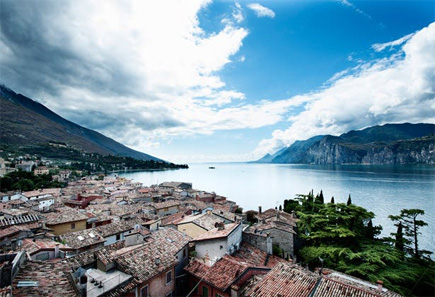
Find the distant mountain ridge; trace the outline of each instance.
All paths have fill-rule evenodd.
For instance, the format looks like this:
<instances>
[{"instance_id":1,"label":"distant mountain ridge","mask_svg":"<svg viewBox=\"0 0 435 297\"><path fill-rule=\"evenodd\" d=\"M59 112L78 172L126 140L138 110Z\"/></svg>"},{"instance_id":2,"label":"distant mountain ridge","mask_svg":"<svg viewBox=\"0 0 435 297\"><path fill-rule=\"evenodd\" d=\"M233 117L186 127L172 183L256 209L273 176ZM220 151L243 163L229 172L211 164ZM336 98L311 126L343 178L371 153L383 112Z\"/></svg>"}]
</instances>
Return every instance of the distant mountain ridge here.
<instances>
[{"instance_id":1,"label":"distant mountain ridge","mask_svg":"<svg viewBox=\"0 0 435 297\"><path fill-rule=\"evenodd\" d=\"M87 152L98 153L104 155L115 155L134 158L141 160L145 160L164 161L159 158L131 149L120 143L93 130L85 128L61 117L43 105L25 96L16 93L4 85L0 85L0 144L5 144L15 146L46 144L50 142L60 143L64 143L77 149L83 150Z\"/></svg>"},{"instance_id":2,"label":"distant mountain ridge","mask_svg":"<svg viewBox=\"0 0 435 297\"><path fill-rule=\"evenodd\" d=\"M289 147L281 149L276 153L272 155L268 154L262 158L254 162L261 163L283 163L306 164L414 164L435 164L435 124L415 124L405 123L403 124L386 124L382 126L375 126L360 130L353 130L338 136L326 135L316 136L303 141L297 141Z\"/></svg>"}]
</instances>

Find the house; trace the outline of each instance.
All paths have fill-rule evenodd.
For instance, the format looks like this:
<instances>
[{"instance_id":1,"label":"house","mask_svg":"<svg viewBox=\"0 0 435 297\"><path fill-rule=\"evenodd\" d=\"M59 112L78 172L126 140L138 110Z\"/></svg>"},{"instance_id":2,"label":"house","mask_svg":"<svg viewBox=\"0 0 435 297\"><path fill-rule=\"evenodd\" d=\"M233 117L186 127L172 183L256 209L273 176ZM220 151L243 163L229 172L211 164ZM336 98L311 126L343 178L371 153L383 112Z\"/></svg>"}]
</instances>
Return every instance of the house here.
<instances>
[{"instance_id":1,"label":"house","mask_svg":"<svg viewBox=\"0 0 435 297\"><path fill-rule=\"evenodd\" d=\"M160 188L167 189L177 189L175 188L186 190L191 190L192 188L192 183L182 182L175 182L171 181L173 182L164 182L160 184L159 185Z\"/></svg>"},{"instance_id":2,"label":"house","mask_svg":"<svg viewBox=\"0 0 435 297\"><path fill-rule=\"evenodd\" d=\"M100 226L93 229L96 232L104 238L104 245L109 245L121 240L124 240L127 235L132 233L133 232L135 228L129 223L125 221L118 221L112 223Z\"/></svg>"},{"instance_id":3,"label":"house","mask_svg":"<svg viewBox=\"0 0 435 297\"><path fill-rule=\"evenodd\" d=\"M202 259L206 262L215 261L221 258L226 254L232 254L239 249L242 237L242 223L237 223L227 224L219 223L216 228L213 229L196 237L192 240L195 244L196 257Z\"/></svg>"},{"instance_id":4,"label":"house","mask_svg":"<svg viewBox=\"0 0 435 297\"><path fill-rule=\"evenodd\" d=\"M47 175L49 174L49 170L48 168L44 166L41 166L34 169L34 175Z\"/></svg>"},{"instance_id":5,"label":"house","mask_svg":"<svg viewBox=\"0 0 435 297\"><path fill-rule=\"evenodd\" d=\"M168 227L169 228L161 228L157 231L152 233L149 240L154 240L155 243L160 245L164 247L169 251L177 258L178 262L177 266L175 268L175 278L176 276L178 281L178 277L184 274L184 267L188 264L189 256L189 242L191 239L189 236L181 232L176 229ZM183 287L184 283L183 282L177 282L177 287ZM177 292L176 296L179 295L183 292Z\"/></svg>"},{"instance_id":6,"label":"house","mask_svg":"<svg viewBox=\"0 0 435 297\"><path fill-rule=\"evenodd\" d=\"M86 229L81 231L71 232L64 234L60 235L59 239L69 247L73 249L75 253L79 253L96 248L104 246L105 239L98 233L94 230L90 230Z\"/></svg>"},{"instance_id":7,"label":"house","mask_svg":"<svg viewBox=\"0 0 435 297\"><path fill-rule=\"evenodd\" d=\"M175 201L164 201L166 202L155 203L151 203L150 206L152 206L154 208L155 212L156 215L161 216L171 215L176 213L179 211L180 203L181 202Z\"/></svg>"},{"instance_id":8,"label":"house","mask_svg":"<svg viewBox=\"0 0 435 297\"><path fill-rule=\"evenodd\" d=\"M74 208L78 208L83 209L87 207L90 203L92 201L98 199L103 199L103 196L95 194L85 194L81 193L83 194L77 194L77 199L75 200L69 199L65 201L64 202L65 205Z\"/></svg>"},{"instance_id":9,"label":"house","mask_svg":"<svg viewBox=\"0 0 435 297\"><path fill-rule=\"evenodd\" d=\"M77 295L73 285L70 281L70 276L69 272L71 268L65 260L59 259L46 261L43 262L39 261L28 261L24 263L12 283L12 296L75 296Z\"/></svg>"},{"instance_id":10,"label":"house","mask_svg":"<svg viewBox=\"0 0 435 297\"><path fill-rule=\"evenodd\" d=\"M382 287L382 281L378 281L378 285L375 285L348 275L324 269L322 273L318 274L289 263L279 263L261 280L246 292L245 296L250 297L271 296L294 297L292 296L311 297L345 297L349 296L362 297L399 297L400 295Z\"/></svg>"},{"instance_id":11,"label":"house","mask_svg":"<svg viewBox=\"0 0 435 297\"><path fill-rule=\"evenodd\" d=\"M178 230L183 232L190 236L190 237L194 238L216 227L216 224L224 221L224 218L221 217L214 214L209 211L205 213L186 216L176 223Z\"/></svg>"},{"instance_id":12,"label":"house","mask_svg":"<svg viewBox=\"0 0 435 297\"><path fill-rule=\"evenodd\" d=\"M27 161L21 160L23 161L18 161L18 162L15 166L16 169L21 169L22 171L31 172L32 172L32 169L35 164L35 162L31 161Z\"/></svg>"},{"instance_id":13,"label":"house","mask_svg":"<svg viewBox=\"0 0 435 297\"><path fill-rule=\"evenodd\" d=\"M88 218L85 214L78 211L74 209L66 207L56 209L56 212L51 212L43 215L46 217L45 223L47 228L53 229L53 234L58 235L64 234L71 231L78 231L86 229L86 223Z\"/></svg>"},{"instance_id":14,"label":"house","mask_svg":"<svg viewBox=\"0 0 435 297\"><path fill-rule=\"evenodd\" d=\"M105 277L122 273L123 283L118 283L118 287L110 288L115 292L111 296L160 296L171 296L175 289L175 267L178 262L171 251L167 250L167 245L163 246L158 243L161 243L157 240L130 247L119 248L105 247L95 253L97 260L96 269L88 270L92 275L101 277L104 283ZM104 293L109 291L105 289ZM96 297L101 295L92 295Z\"/></svg>"},{"instance_id":15,"label":"house","mask_svg":"<svg viewBox=\"0 0 435 297\"><path fill-rule=\"evenodd\" d=\"M262 213L260 210L257 216L258 220L258 223L251 226L245 230L245 234L251 234L253 238L257 234L267 234L271 237L273 244L279 247L282 252L283 257L294 257L294 245L296 233L294 229L296 227L297 219L291 214L286 213L275 209L270 209Z\"/></svg>"},{"instance_id":16,"label":"house","mask_svg":"<svg viewBox=\"0 0 435 297\"><path fill-rule=\"evenodd\" d=\"M31 260L37 260L41 261L48 260L56 258L64 258L68 252L73 252L73 249L61 243L57 242L47 239L23 239L22 242L21 250L25 250L28 254Z\"/></svg>"},{"instance_id":17,"label":"house","mask_svg":"<svg viewBox=\"0 0 435 297\"><path fill-rule=\"evenodd\" d=\"M285 260L266 253L246 243L242 243L239 250L235 252L232 256L227 254L217 261L206 262L197 258L192 261L185 269L189 275L189 279L188 283L189 291L193 291L192 296L219 296L223 297L236 296L244 296L241 293L246 285L252 278L261 277L265 275L280 262L286 262Z\"/></svg>"}]
</instances>

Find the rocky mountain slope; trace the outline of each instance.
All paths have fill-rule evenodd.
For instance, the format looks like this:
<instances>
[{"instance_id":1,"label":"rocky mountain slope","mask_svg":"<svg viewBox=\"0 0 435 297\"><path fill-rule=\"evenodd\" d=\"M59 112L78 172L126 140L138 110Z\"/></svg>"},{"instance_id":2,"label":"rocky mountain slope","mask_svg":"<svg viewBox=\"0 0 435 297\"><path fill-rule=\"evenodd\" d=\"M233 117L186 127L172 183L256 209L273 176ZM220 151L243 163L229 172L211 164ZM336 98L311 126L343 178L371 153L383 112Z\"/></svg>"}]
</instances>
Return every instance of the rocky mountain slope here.
<instances>
[{"instance_id":1,"label":"rocky mountain slope","mask_svg":"<svg viewBox=\"0 0 435 297\"><path fill-rule=\"evenodd\" d=\"M134 158L141 160L146 160L163 161L155 157L129 148L120 143L93 130L85 128L65 119L53 112L43 105L29 98L15 92L0 84L0 144L14 146L39 145L45 145L49 143L59 143L68 145L76 149L97 153L104 155L115 155Z\"/></svg>"},{"instance_id":2,"label":"rocky mountain slope","mask_svg":"<svg viewBox=\"0 0 435 297\"><path fill-rule=\"evenodd\" d=\"M257 161L263 163L289 163L312 164L415 164L435 164L435 124L406 124L388 124L381 126L376 126L357 131L351 131L338 136L316 136L304 141L298 141L289 147L281 150L277 153L273 155L268 155Z\"/></svg>"}]
</instances>

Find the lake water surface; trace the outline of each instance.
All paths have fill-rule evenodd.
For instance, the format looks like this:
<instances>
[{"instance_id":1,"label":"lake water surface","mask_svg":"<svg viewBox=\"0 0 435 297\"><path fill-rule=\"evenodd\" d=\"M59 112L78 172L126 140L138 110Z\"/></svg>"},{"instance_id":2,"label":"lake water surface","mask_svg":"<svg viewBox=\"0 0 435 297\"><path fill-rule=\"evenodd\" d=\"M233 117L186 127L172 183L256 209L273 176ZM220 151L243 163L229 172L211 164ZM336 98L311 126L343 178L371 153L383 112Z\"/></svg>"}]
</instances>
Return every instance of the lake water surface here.
<instances>
[{"instance_id":1,"label":"lake water surface","mask_svg":"<svg viewBox=\"0 0 435 297\"><path fill-rule=\"evenodd\" d=\"M337 203L346 201L350 193L354 204L361 206L375 213L376 217L374 223L383 227L382 236L387 236L396 229L387 216L391 214L398 215L401 209L419 208L425 210L425 215L420 217L430 225L423 228L420 237L420 247L435 252L435 166L362 166L355 165L331 166L273 164L226 163L215 164L191 164L189 169L166 171L138 172L127 172L120 175L143 183L147 186L167 181L179 181L192 182L195 189L214 192L236 202L245 210L257 210L259 205L265 210L283 204L284 199L294 198L298 194L306 194L313 189L315 194L323 190L325 202L329 202L332 195ZM216 169L208 169L212 165Z\"/></svg>"}]
</instances>

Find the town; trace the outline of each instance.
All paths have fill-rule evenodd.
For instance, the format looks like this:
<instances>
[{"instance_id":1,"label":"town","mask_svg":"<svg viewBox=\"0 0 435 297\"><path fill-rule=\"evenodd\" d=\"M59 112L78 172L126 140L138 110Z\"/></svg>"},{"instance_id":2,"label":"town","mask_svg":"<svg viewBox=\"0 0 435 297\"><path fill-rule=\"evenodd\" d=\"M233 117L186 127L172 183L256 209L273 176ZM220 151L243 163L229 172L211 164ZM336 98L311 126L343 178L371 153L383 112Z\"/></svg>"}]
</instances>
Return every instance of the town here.
<instances>
[{"instance_id":1,"label":"town","mask_svg":"<svg viewBox=\"0 0 435 297\"><path fill-rule=\"evenodd\" d=\"M380 280L375 284L321 266L313 271L299 265L295 253L297 246L297 219L295 214L273 209L243 212L237 203L217 194L194 189L191 182L164 182L157 185L147 185L120 177L117 173L82 176L82 172L58 169L52 178L63 183L64 187L2 192L0 198L1 296L211 296L216 297L267 296L401 296L384 287ZM33 171L34 176L47 175L54 170L47 163L25 161L16 163L15 167L23 171ZM3 176L6 172L5 161L2 160ZM7 168L8 172L16 169Z\"/></svg>"}]
</instances>

